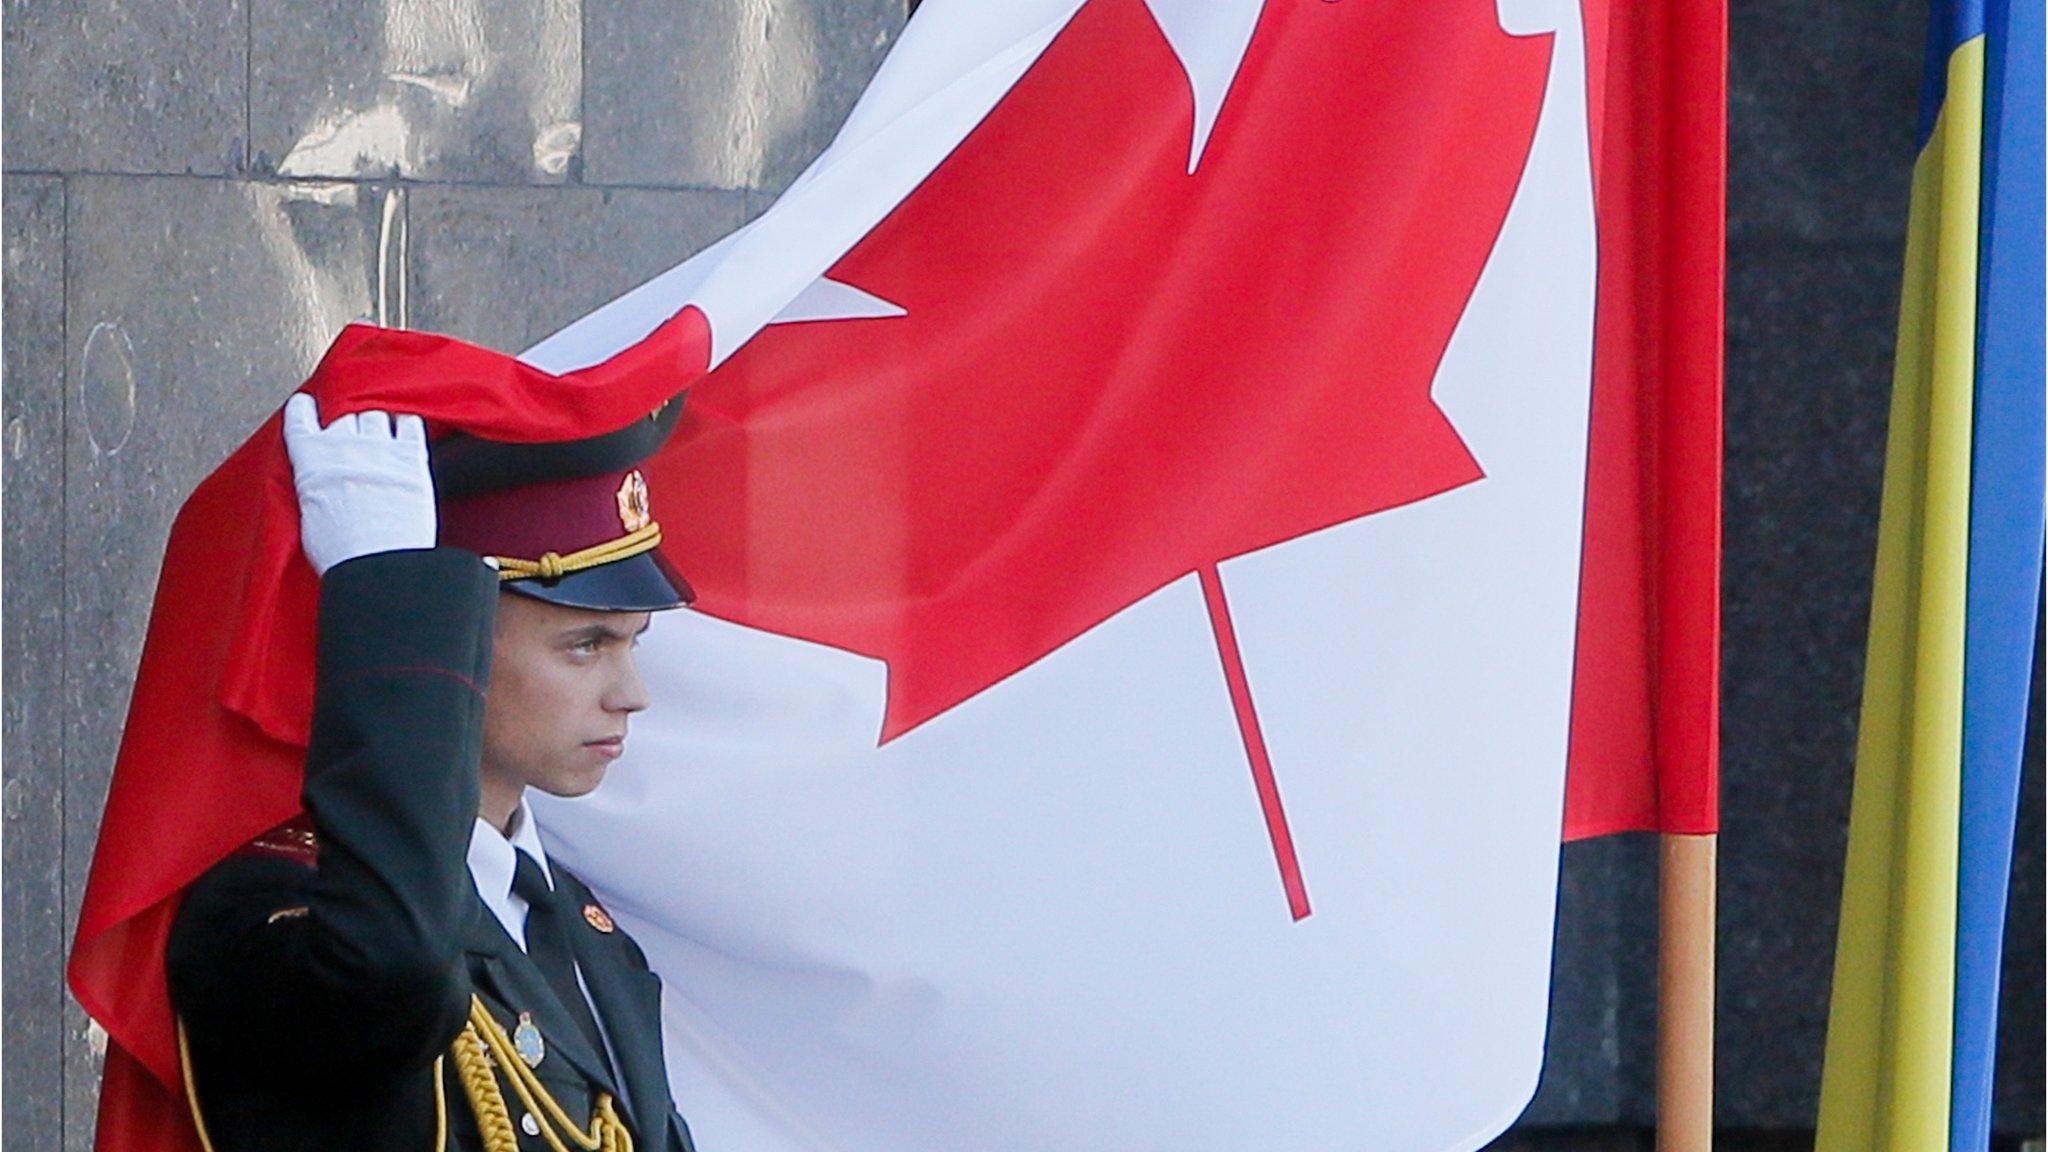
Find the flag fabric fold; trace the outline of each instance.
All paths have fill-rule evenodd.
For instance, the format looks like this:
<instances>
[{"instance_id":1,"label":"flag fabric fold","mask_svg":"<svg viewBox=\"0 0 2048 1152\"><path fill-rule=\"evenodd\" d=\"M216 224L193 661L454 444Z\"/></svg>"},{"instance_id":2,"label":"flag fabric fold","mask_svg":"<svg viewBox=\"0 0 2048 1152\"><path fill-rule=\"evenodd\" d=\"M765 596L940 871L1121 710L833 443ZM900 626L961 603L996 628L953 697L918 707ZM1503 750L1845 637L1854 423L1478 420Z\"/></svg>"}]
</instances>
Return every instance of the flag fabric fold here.
<instances>
[{"instance_id":1,"label":"flag fabric fold","mask_svg":"<svg viewBox=\"0 0 2048 1152\"><path fill-rule=\"evenodd\" d=\"M1727 22L1721 4L1587 5L1596 98L1592 111L1601 248L1586 518L1565 834L1571 840L1624 831L1707 834L1719 829L1719 653Z\"/></svg>"}]
</instances>

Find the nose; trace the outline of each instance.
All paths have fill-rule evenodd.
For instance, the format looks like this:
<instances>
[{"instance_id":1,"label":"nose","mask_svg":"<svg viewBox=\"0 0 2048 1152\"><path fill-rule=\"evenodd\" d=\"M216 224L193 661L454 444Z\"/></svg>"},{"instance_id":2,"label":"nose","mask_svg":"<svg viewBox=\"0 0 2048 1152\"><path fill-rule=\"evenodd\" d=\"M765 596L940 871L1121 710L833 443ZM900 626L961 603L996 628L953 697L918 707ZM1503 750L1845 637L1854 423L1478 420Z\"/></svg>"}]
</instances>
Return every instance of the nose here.
<instances>
[{"instance_id":1,"label":"nose","mask_svg":"<svg viewBox=\"0 0 2048 1152\"><path fill-rule=\"evenodd\" d=\"M629 715L646 709L649 704L648 693L637 664L637 654L632 648L624 652L619 672L607 692L604 704L607 711L624 713Z\"/></svg>"}]
</instances>

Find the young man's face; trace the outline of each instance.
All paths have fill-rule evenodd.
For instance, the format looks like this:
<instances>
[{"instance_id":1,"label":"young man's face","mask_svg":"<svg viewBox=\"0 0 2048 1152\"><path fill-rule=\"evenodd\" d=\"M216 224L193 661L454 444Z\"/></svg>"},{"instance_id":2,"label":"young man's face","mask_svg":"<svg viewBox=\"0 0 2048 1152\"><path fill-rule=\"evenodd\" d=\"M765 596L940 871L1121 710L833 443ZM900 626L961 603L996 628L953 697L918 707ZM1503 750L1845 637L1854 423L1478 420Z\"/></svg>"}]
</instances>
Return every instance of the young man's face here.
<instances>
[{"instance_id":1,"label":"young man's face","mask_svg":"<svg viewBox=\"0 0 2048 1152\"><path fill-rule=\"evenodd\" d=\"M647 612L605 612L559 606L514 593L500 594L483 731L482 779L487 812L496 798L515 802L520 788L533 787L557 796L578 796L593 790L623 749L630 715L649 703L634 659L638 638L650 623Z\"/></svg>"}]
</instances>

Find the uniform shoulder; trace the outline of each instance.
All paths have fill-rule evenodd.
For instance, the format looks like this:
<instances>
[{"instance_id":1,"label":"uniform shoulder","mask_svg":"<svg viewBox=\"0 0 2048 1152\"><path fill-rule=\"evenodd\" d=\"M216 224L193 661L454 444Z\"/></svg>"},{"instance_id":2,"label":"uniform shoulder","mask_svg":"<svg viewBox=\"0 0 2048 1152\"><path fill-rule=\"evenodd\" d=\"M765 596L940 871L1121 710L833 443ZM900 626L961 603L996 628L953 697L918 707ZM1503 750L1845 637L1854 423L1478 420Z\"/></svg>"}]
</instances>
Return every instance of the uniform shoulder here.
<instances>
[{"instance_id":1,"label":"uniform shoulder","mask_svg":"<svg viewBox=\"0 0 2048 1152\"><path fill-rule=\"evenodd\" d=\"M253 839L236 852L235 856L254 856L284 859L310 867L317 865L320 848L319 838L308 816L300 814Z\"/></svg>"},{"instance_id":2,"label":"uniform shoulder","mask_svg":"<svg viewBox=\"0 0 2048 1152\"><path fill-rule=\"evenodd\" d=\"M166 945L166 961L175 987L213 979L209 974L223 967L223 954L232 951L234 938L240 933L308 916L312 893L317 881L317 845L312 839L271 830L216 863L187 886L181 896Z\"/></svg>"},{"instance_id":3,"label":"uniform shoulder","mask_svg":"<svg viewBox=\"0 0 2048 1152\"><path fill-rule=\"evenodd\" d=\"M307 891L317 878L318 840L303 815L258 836L206 870L187 887L176 919L183 922L204 914L220 915L242 906L296 896ZM295 908L297 904L279 904L280 909Z\"/></svg>"}]
</instances>

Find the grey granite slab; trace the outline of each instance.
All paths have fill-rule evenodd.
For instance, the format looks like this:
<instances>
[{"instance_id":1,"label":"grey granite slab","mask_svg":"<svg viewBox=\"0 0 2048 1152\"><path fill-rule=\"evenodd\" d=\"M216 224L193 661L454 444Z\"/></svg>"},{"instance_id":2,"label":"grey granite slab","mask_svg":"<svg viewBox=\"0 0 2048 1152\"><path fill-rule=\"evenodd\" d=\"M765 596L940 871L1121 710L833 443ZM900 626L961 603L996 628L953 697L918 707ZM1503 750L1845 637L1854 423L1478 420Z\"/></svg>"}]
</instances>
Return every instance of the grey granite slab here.
<instances>
[{"instance_id":1,"label":"grey granite slab","mask_svg":"<svg viewBox=\"0 0 2048 1152\"><path fill-rule=\"evenodd\" d=\"M0 1070L0 1102L9 1122L42 1147L55 1143L62 1123L61 1034L63 927L63 545L64 394L63 389L64 187L57 178L10 177L4 194L4 390L0 390L0 486L4 494L4 550L11 563L0 589L5 619L0 699L0 824L4 824L4 936L4 1008L7 1058Z\"/></svg>"},{"instance_id":2,"label":"grey granite slab","mask_svg":"<svg viewBox=\"0 0 2048 1152\"><path fill-rule=\"evenodd\" d=\"M1901 250L1896 241L1850 246L1761 244L1735 246L1731 266L1725 492L1722 901L1718 1069L1722 1122L1754 1127L1808 1127L1814 1122L1838 914L1881 483Z\"/></svg>"},{"instance_id":3,"label":"grey granite slab","mask_svg":"<svg viewBox=\"0 0 2048 1152\"><path fill-rule=\"evenodd\" d=\"M246 133L246 11L243 0L42 0L8 5L0 40L4 40L6 169L10 170L225 174L242 168Z\"/></svg>"},{"instance_id":4,"label":"grey granite slab","mask_svg":"<svg viewBox=\"0 0 2048 1152\"><path fill-rule=\"evenodd\" d=\"M664 185L781 190L829 143L889 48L905 18L902 0L620 0L587 8L585 180L597 184Z\"/></svg>"},{"instance_id":5,"label":"grey granite slab","mask_svg":"<svg viewBox=\"0 0 2048 1152\"><path fill-rule=\"evenodd\" d=\"M1898 235L1904 223L1914 151L1927 5L1919 0L1869 0L1837 5L1784 0L1732 4L1729 111L1729 227L1731 236L1789 235L1812 239L1872 239Z\"/></svg>"},{"instance_id":6,"label":"grey granite slab","mask_svg":"<svg viewBox=\"0 0 2048 1152\"><path fill-rule=\"evenodd\" d=\"M573 177L578 167L582 129L582 13L580 0L383 0L251 0L250 119L252 162L256 172L296 178L402 176L409 179L519 184L559 182Z\"/></svg>"},{"instance_id":7,"label":"grey granite slab","mask_svg":"<svg viewBox=\"0 0 2048 1152\"><path fill-rule=\"evenodd\" d=\"M64 503L67 584L64 643L67 658L64 834L67 919L76 918L170 521L189 491L287 396L344 322L372 313L383 206L375 190L351 185L278 185L177 178L85 178L69 180L65 362L70 407ZM65 1146L85 1148L97 1086L97 1062L76 1007L67 1012Z\"/></svg>"},{"instance_id":8,"label":"grey granite slab","mask_svg":"<svg viewBox=\"0 0 2048 1152\"><path fill-rule=\"evenodd\" d=\"M566 188L519 189L434 186L410 191L409 228L413 275L411 322L508 352L520 351L602 304L687 258L743 223L744 197L732 192Z\"/></svg>"},{"instance_id":9,"label":"grey granite slab","mask_svg":"<svg viewBox=\"0 0 2048 1152\"><path fill-rule=\"evenodd\" d=\"M1653 1119L1653 1078L1649 1073L1654 1051L1657 848L1653 835L1627 834L1565 844L1562 855L1548 1035L1542 1072L1535 1098L1517 1124L1523 1126L1645 1123Z\"/></svg>"}]
</instances>

